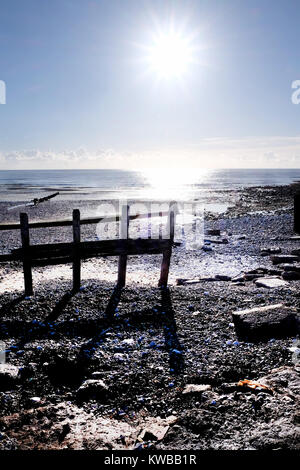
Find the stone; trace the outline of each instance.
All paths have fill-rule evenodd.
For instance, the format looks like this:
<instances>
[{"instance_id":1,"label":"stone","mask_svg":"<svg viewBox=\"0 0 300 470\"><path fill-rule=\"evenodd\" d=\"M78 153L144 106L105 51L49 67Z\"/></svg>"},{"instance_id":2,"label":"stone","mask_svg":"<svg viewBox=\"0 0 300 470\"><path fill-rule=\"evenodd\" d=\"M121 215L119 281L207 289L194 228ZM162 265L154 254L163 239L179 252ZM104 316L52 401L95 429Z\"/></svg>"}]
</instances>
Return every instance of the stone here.
<instances>
[{"instance_id":1,"label":"stone","mask_svg":"<svg viewBox=\"0 0 300 470\"><path fill-rule=\"evenodd\" d=\"M78 388L77 393L77 397L81 399L102 398L106 396L108 391L108 388L104 381L99 379L91 379L87 380Z\"/></svg>"},{"instance_id":2,"label":"stone","mask_svg":"<svg viewBox=\"0 0 300 470\"><path fill-rule=\"evenodd\" d=\"M300 248L292 250L291 254L294 255L298 256L299 258L300 254Z\"/></svg>"},{"instance_id":3,"label":"stone","mask_svg":"<svg viewBox=\"0 0 300 470\"><path fill-rule=\"evenodd\" d=\"M259 278L263 278L265 275L261 273L252 274L250 273L245 273L244 278L244 280L249 281L253 281Z\"/></svg>"},{"instance_id":4,"label":"stone","mask_svg":"<svg viewBox=\"0 0 300 470\"><path fill-rule=\"evenodd\" d=\"M262 248L260 252L261 256L267 256L271 254L277 254L281 253L281 248L273 247L270 247L266 248Z\"/></svg>"},{"instance_id":5,"label":"stone","mask_svg":"<svg viewBox=\"0 0 300 470\"><path fill-rule=\"evenodd\" d=\"M230 276L224 275L216 275L215 278L216 280L225 281L231 281L232 278Z\"/></svg>"},{"instance_id":6,"label":"stone","mask_svg":"<svg viewBox=\"0 0 300 470\"><path fill-rule=\"evenodd\" d=\"M263 277L261 278L256 280L255 283L258 287L274 288L285 287L289 284L287 282L283 280L278 278L273 278Z\"/></svg>"},{"instance_id":7,"label":"stone","mask_svg":"<svg viewBox=\"0 0 300 470\"><path fill-rule=\"evenodd\" d=\"M285 271L289 271L300 272L300 265L291 264L285 263L287 264L283 264L282 267L284 270Z\"/></svg>"},{"instance_id":8,"label":"stone","mask_svg":"<svg viewBox=\"0 0 300 470\"><path fill-rule=\"evenodd\" d=\"M207 235L216 236L220 236L221 234L221 233L220 229L211 229L207 230Z\"/></svg>"},{"instance_id":9,"label":"stone","mask_svg":"<svg viewBox=\"0 0 300 470\"><path fill-rule=\"evenodd\" d=\"M202 250L208 252L212 252L213 251L211 247L209 246L203 245L202 248Z\"/></svg>"},{"instance_id":10,"label":"stone","mask_svg":"<svg viewBox=\"0 0 300 470\"><path fill-rule=\"evenodd\" d=\"M211 386L209 385L202 385L192 384L187 384L182 392L182 394L196 394L205 392L211 390Z\"/></svg>"},{"instance_id":11,"label":"stone","mask_svg":"<svg viewBox=\"0 0 300 470\"><path fill-rule=\"evenodd\" d=\"M276 255L278 256L273 256L272 255L271 260L274 265L278 264L287 263L293 263L299 261L299 257L295 255Z\"/></svg>"},{"instance_id":12,"label":"stone","mask_svg":"<svg viewBox=\"0 0 300 470\"><path fill-rule=\"evenodd\" d=\"M19 372L19 368L10 364L0 364L0 390L7 390L13 387L17 381Z\"/></svg>"},{"instance_id":13,"label":"stone","mask_svg":"<svg viewBox=\"0 0 300 470\"><path fill-rule=\"evenodd\" d=\"M294 271L285 271L287 272L283 272L282 277L285 280L300 280L300 272Z\"/></svg>"},{"instance_id":14,"label":"stone","mask_svg":"<svg viewBox=\"0 0 300 470\"><path fill-rule=\"evenodd\" d=\"M297 334L300 330L300 316L295 307L288 307L282 304L273 304L268 306L258 307L237 311L232 313L233 322L237 333L240 338L244 338L256 340L263 338L267 339L277 337L284 337Z\"/></svg>"},{"instance_id":15,"label":"stone","mask_svg":"<svg viewBox=\"0 0 300 470\"><path fill-rule=\"evenodd\" d=\"M244 274L240 274L232 278L232 282L238 282L236 283L244 282L245 280Z\"/></svg>"}]
</instances>

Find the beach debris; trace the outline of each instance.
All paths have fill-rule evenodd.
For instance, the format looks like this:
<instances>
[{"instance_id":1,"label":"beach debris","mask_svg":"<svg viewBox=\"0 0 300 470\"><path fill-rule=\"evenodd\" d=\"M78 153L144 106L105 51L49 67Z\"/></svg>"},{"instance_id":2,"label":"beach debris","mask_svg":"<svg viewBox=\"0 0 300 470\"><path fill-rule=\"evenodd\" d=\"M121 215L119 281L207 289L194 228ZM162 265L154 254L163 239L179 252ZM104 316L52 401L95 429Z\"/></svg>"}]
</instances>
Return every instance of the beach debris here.
<instances>
[{"instance_id":1,"label":"beach debris","mask_svg":"<svg viewBox=\"0 0 300 470\"><path fill-rule=\"evenodd\" d=\"M299 256L293 255L279 255L275 256L273 256L272 255L271 260L274 265L285 263L293 263L299 261Z\"/></svg>"},{"instance_id":2,"label":"beach debris","mask_svg":"<svg viewBox=\"0 0 300 470\"><path fill-rule=\"evenodd\" d=\"M273 277L263 277L261 278L256 280L255 283L258 287L275 288L282 287L286 287L288 284L285 280Z\"/></svg>"},{"instance_id":3,"label":"beach debris","mask_svg":"<svg viewBox=\"0 0 300 470\"><path fill-rule=\"evenodd\" d=\"M253 380L243 379L245 380L240 380L237 385L242 388L247 389L258 391L265 391L265 392L273 394L273 390L267 386L257 382L251 381Z\"/></svg>"},{"instance_id":4,"label":"beach debris","mask_svg":"<svg viewBox=\"0 0 300 470\"><path fill-rule=\"evenodd\" d=\"M282 337L296 334L299 330L300 320L299 315L296 308L292 307L287 307L281 303L266 306L250 308L251 309L240 310L232 313L232 317L238 336L250 338L257 340L262 337L267 338Z\"/></svg>"},{"instance_id":5,"label":"beach debris","mask_svg":"<svg viewBox=\"0 0 300 470\"><path fill-rule=\"evenodd\" d=\"M7 364L0 364L0 390L6 390L15 385L16 381L17 381L19 372L19 368L13 365L9 364L5 363Z\"/></svg>"},{"instance_id":6,"label":"beach debris","mask_svg":"<svg viewBox=\"0 0 300 470\"><path fill-rule=\"evenodd\" d=\"M84 381L77 391L77 397L81 399L90 399L95 397L98 398L102 398L106 396L108 391L108 388L104 381L99 379L91 379Z\"/></svg>"},{"instance_id":7,"label":"beach debris","mask_svg":"<svg viewBox=\"0 0 300 470\"><path fill-rule=\"evenodd\" d=\"M211 390L211 386L209 385L207 385L187 384L183 390L182 393L183 395L192 394L197 394L205 392Z\"/></svg>"}]
</instances>

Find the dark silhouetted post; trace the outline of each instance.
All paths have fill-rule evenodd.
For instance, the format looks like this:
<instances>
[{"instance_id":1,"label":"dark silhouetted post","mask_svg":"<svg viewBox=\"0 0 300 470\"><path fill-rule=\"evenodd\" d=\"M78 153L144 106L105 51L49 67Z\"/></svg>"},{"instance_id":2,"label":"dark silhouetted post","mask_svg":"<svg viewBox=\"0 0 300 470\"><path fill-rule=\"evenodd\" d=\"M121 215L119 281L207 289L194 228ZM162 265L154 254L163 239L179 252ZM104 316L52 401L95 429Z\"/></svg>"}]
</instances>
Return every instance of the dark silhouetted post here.
<instances>
[{"instance_id":1,"label":"dark silhouetted post","mask_svg":"<svg viewBox=\"0 0 300 470\"><path fill-rule=\"evenodd\" d=\"M294 197L294 230L296 233L300 233L300 192L298 192Z\"/></svg>"},{"instance_id":2,"label":"dark silhouetted post","mask_svg":"<svg viewBox=\"0 0 300 470\"><path fill-rule=\"evenodd\" d=\"M24 278L25 296L29 296L33 295L32 276L32 265L29 251L30 241L29 230L28 215L25 213L21 213L20 215L21 237L23 253L23 268Z\"/></svg>"},{"instance_id":3,"label":"dark silhouetted post","mask_svg":"<svg viewBox=\"0 0 300 470\"><path fill-rule=\"evenodd\" d=\"M170 234L170 241L169 246L163 253L163 258L161 266L161 273L159 283L158 285L161 287L167 287L169 271L171 257L172 251L172 247L174 239L175 223L175 216L173 208L169 210L168 221L168 226Z\"/></svg>"},{"instance_id":4,"label":"dark silhouetted post","mask_svg":"<svg viewBox=\"0 0 300 470\"><path fill-rule=\"evenodd\" d=\"M122 214L120 224L121 222L121 228L120 233L121 239L128 239L129 223L129 206L125 204L122 208ZM119 256L118 273L118 287L124 287L126 282L126 275L127 259L127 255L125 254Z\"/></svg>"},{"instance_id":5,"label":"dark silhouetted post","mask_svg":"<svg viewBox=\"0 0 300 470\"><path fill-rule=\"evenodd\" d=\"M76 292L80 289L81 277L81 270L80 247L80 212L78 209L74 209L73 212L73 291Z\"/></svg>"}]
</instances>

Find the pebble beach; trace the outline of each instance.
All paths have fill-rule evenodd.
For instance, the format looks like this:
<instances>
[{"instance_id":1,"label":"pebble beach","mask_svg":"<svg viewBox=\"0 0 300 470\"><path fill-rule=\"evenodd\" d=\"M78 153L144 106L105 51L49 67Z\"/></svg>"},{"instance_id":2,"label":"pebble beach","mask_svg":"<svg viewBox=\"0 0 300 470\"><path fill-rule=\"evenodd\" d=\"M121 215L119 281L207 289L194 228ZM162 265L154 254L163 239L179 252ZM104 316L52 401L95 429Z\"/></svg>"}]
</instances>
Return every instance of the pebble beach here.
<instances>
[{"instance_id":1,"label":"pebble beach","mask_svg":"<svg viewBox=\"0 0 300 470\"><path fill-rule=\"evenodd\" d=\"M24 298L22 267L18 262L0 264L0 341L5 345L5 362L0 369L0 449L175 449L188 450L299 449L299 349L300 273L299 239L293 229L293 197L299 186L293 185L244 188L233 193L220 191L220 200L231 201L224 213L205 212L202 243L195 246L179 232L172 256L168 289L157 289L161 261L160 256L129 257L126 288L116 290L117 258L96 258L82 263L82 289L72 296L72 265L62 265L33 269L34 296ZM28 211L30 220L70 217L72 208L80 208L82 215L92 213L98 201L52 200ZM32 229L31 243L71 241L71 230L67 228ZM1 232L0 250L3 255L20 245L18 230ZM0 204L1 222L18 221L18 211L7 211L8 201ZM96 238L95 226L84 226L81 239L91 240ZM260 313L264 307L271 307L271 314ZM245 312L241 321L234 313Z\"/></svg>"}]
</instances>

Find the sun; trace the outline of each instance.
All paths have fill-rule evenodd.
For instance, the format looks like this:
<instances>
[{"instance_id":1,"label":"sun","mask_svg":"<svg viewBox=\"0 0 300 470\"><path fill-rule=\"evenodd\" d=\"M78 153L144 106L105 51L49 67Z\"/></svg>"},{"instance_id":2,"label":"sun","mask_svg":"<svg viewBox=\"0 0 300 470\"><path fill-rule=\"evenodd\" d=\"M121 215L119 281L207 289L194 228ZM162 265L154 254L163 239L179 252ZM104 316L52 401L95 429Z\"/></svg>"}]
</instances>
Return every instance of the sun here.
<instances>
[{"instance_id":1,"label":"sun","mask_svg":"<svg viewBox=\"0 0 300 470\"><path fill-rule=\"evenodd\" d=\"M176 25L173 21L166 25L157 24L149 38L148 43L142 46L144 56L143 61L147 64L147 68L146 72L157 77L159 80L163 79L167 80L176 78L180 79L189 72L192 64L197 62L196 52L198 48L194 42L196 33L195 31L188 32L183 25Z\"/></svg>"},{"instance_id":2,"label":"sun","mask_svg":"<svg viewBox=\"0 0 300 470\"><path fill-rule=\"evenodd\" d=\"M149 53L147 59L150 68L161 78L167 79L175 77L179 78L187 72L189 66L193 61L193 51L188 37L185 37L181 34L175 31L171 31L166 33L161 33L156 36L153 41L153 45L149 47Z\"/></svg>"}]
</instances>

